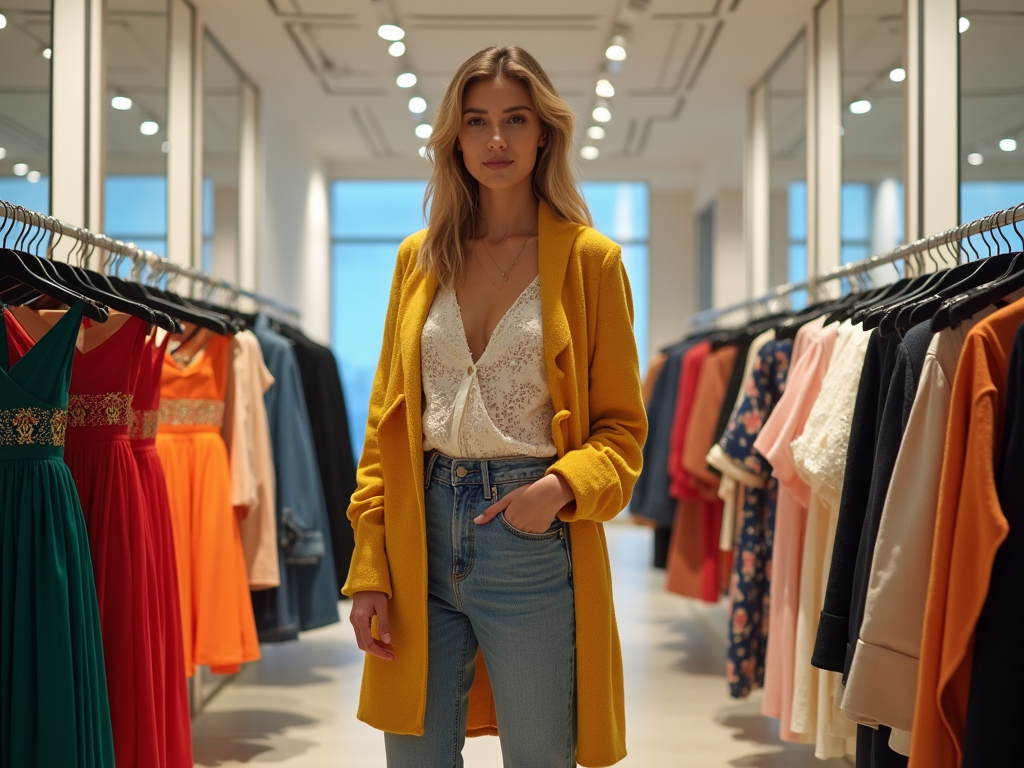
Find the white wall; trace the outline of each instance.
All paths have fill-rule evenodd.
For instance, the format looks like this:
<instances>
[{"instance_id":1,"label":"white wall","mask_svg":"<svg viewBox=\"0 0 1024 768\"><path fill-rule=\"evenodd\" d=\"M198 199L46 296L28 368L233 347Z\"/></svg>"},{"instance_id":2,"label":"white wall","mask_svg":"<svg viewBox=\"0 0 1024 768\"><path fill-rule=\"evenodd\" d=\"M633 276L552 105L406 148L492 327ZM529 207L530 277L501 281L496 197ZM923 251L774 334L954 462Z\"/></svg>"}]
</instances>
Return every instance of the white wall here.
<instances>
[{"instance_id":1,"label":"white wall","mask_svg":"<svg viewBox=\"0 0 1024 768\"><path fill-rule=\"evenodd\" d=\"M742 188L722 188L715 197L714 238L713 304L717 307L744 301L749 295L748 261L744 245L743 224L744 216Z\"/></svg>"},{"instance_id":2,"label":"white wall","mask_svg":"<svg viewBox=\"0 0 1024 768\"><path fill-rule=\"evenodd\" d=\"M300 134L283 110L275 108L274 94L264 94L261 102L264 162L264 202L261 240L258 244L257 271L257 291L286 303L302 311L302 329L312 338L324 343L329 341L330 313L329 222L329 183L321 162L310 146L297 139Z\"/></svg>"},{"instance_id":3,"label":"white wall","mask_svg":"<svg viewBox=\"0 0 1024 768\"><path fill-rule=\"evenodd\" d=\"M694 199L692 193L679 190L660 190L652 187L650 195L649 292L649 352L651 356L661 348L680 339L686 327L685 318L698 309L698 279L696 246Z\"/></svg>"}]
</instances>

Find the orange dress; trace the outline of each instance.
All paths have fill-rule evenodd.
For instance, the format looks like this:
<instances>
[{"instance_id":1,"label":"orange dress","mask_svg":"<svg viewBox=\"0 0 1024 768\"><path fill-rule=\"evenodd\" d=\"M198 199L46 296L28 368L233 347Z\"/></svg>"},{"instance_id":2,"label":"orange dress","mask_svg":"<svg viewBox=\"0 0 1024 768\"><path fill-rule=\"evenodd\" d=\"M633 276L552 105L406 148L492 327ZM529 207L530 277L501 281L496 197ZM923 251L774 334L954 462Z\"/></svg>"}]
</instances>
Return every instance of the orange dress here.
<instances>
[{"instance_id":1,"label":"orange dress","mask_svg":"<svg viewBox=\"0 0 1024 768\"><path fill-rule=\"evenodd\" d=\"M166 476L178 570L186 674L193 675L195 665L208 665L216 673L236 673L242 663L257 660L260 655L238 519L232 505L231 484L227 450L221 434L229 363L230 338L199 331L199 335L211 337L186 363L181 364L169 353L163 357L157 450Z\"/></svg>"}]
</instances>

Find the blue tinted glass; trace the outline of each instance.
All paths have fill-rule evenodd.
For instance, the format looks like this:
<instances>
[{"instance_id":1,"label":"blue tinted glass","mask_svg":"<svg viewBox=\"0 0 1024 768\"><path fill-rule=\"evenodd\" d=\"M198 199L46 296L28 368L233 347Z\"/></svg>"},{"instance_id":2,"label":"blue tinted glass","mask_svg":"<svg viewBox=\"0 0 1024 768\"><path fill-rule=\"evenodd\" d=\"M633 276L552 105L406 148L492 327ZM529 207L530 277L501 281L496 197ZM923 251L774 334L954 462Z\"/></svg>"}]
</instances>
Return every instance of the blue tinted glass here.
<instances>
[{"instance_id":1,"label":"blue tinted glass","mask_svg":"<svg viewBox=\"0 0 1024 768\"><path fill-rule=\"evenodd\" d=\"M592 215L597 230L619 243L647 241L649 236L649 194L647 184L638 182L586 182L581 185L587 203Z\"/></svg>"},{"instance_id":2,"label":"blue tinted glass","mask_svg":"<svg viewBox=\"0 0 1024 768\"><path fill-rule=\"evenodd\" d=\"M1024 202L1024 182L1016 181L966 181L961 183L961 222L966 222L981 218L997 211L1017 206Z\"/></svg>"},{"instance_id":3,"label":"blue tinted glass","mask_svg":"<svg viewBox=\"0 0 1024 768\"><path fill-rule=\"evenodd\" d=\"M423 198L426 187L425 181L359 181L334 181L331 186L331 235L336 238L364 238L368 239L391 238L401 240L425 226L422 215Z\"/></svg>"},{"instance_id":4,"label":"blue tinted glass","mask_svg":"<svg viewBox=\"0 0 1024 768\"><path fill-rule=\"evenodd\" d=\"M841 236L843 241L852 240L870 241L871 236L871 195L869 185L864 183L843 183L842 188L841 207Z\"/></svg>"},{"instance_id":5,"label":"blue tinted glass","mask_svg":"<svg viewBox=\"0 0 1024 768\"><path fill-rule=\"evenodd\" d=\"M796 291L790 294L790 306L793 311L799 311L808 306L808 294L806 290L799 290L801 291Z\"/></svg>"},{"instance_id":6,"label":"blue tinted glass","mask_svg":"<svg viewBox=\"0 0 1024 768\"><path fill-rule=\"evenodd\" d=\"M804 282L807 278L807 248L806 244L800 243L791 243L788 248L788 267L787 282Z\"/></svg>"},{"instance_id":7,"label":"blue tinted glass","mask_svg":"<svg viewBox=\"0 0 1024 768\"><path fill-rule=\"evenodd\" d=\"M37 183L32 183L23 177L2 177L0 181L0 199L26 208L32 211L45 214L49 214L49 177L42 177Z\"/></svg>"},{"instance_id":8,"label":"blue tinted glass","mask_svg":"<svg viewBox=\"0 0 1024 768\"><path fill-rule=\"evenodd\" d=\"M846 264L868 258L871 254L869 245L858 245L844 244L841 249L841 263Z\"/></svg>"},{"instance_id":9,"label":"blue tinted glass","mask_svg":"<svg viewBox=\"0 0 1024 768\"><path fill-rule=\"evenodd\" d=\"M788 239L793 240L806 241L807 237L807 186L805 181L795 181L788 184Z\"/></svg>"},{"instance_id":10,"label":"blue tinted glass","mask_svg":"<svg viewBox=\"0 0 1024 768\"><path fill-rule=\"evenodd\" d=\"M134 242L157 253L162 256L166 256L167 214L167 182L165 176L110 176L106 177L105 232L113 238L128 242ZM144 241L152 245L143 246Z\"/></svg>"},{"instance_id":11,"label":"blue tinted glass","mask_svg":"<svg viewBox=\"0 0 1024 768\"><path fill-rule=\"evenodd\" d=\"M353 447L357 456L361 453L373 380L380 352L387 307L399 240L387 244L336 244L332 246L332 348L339 362Z\"/></svg>"}]
</instances>

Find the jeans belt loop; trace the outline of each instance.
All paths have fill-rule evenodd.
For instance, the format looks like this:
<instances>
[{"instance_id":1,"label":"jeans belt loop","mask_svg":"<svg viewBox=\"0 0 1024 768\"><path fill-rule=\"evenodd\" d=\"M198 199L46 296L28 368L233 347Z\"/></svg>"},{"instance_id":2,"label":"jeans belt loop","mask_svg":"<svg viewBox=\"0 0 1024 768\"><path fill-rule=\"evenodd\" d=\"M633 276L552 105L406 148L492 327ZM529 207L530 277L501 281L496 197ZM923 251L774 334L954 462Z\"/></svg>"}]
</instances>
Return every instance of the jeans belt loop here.
<instances>
[{"instance_id":1,"label":"jeans belt loop","mask_svg":"<svg viewBox=\"0 0 1024 768\"><path fill-rule=\"evenodd\" d=\"M424 488L425 490L429 488L432 478L432 472L435 464L438 458L439 454L436 450L431 450L424 476Z\"/></svg>"},{"instance_id":2,"label":"jeans belt loop","mask_svg":"<svg viewBox=\"0 0 1024 768\"><path fill-rule=\"evenodd\" d=\"M488 500L492 500L491 488L489 474L489 463L486 459L481 462L481 478L484 489L484 498Z\"/></svg>"}]
</instances>

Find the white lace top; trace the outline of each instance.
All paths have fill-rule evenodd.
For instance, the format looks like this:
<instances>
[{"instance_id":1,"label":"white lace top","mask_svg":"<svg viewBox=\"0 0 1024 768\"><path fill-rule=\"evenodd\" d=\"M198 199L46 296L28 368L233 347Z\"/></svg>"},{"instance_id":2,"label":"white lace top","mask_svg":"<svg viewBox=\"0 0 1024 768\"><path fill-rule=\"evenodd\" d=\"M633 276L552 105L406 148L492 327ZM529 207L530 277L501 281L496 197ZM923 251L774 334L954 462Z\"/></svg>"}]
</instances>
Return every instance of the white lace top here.
<instances>
[{"instance_id":1,"label":"white lace top","mask_svg":"<svg viewBox=\"0 0 1024 768\"><path fill-rule=\"evenodd\" d=\"M479 361L475 365L466 338L460 309L454 289L439 287L422 330L421 339L421 371L425 408L422 419L424 451L433 449L450 457L482 459L514 456L547 457L556 455L551 430L554 411L547 383L547 372L544 357L540 285L538 276L521 294L498 323Z\"/></svg>"}]
</instances>

